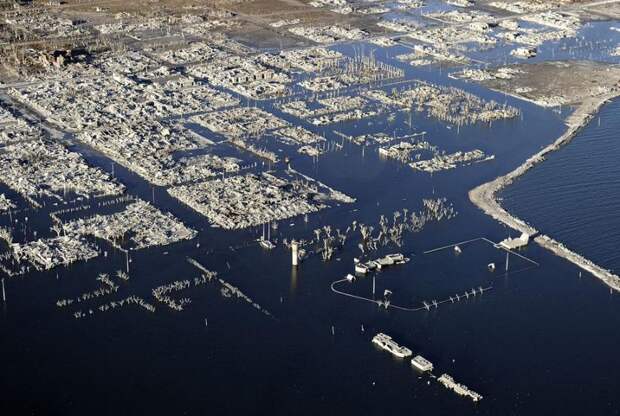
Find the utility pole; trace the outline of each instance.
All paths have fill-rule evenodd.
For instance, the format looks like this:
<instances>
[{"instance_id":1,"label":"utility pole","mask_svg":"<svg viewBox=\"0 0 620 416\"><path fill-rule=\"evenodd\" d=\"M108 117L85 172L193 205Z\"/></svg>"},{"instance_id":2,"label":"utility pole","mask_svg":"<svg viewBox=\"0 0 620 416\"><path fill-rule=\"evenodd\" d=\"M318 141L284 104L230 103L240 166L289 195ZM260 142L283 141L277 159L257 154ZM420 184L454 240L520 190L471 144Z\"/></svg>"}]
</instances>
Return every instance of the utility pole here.
<instances>
[{"instance_id":1,"label":"utility pole","mask_svg":"<svg viewBox=\"0 0 620 416\"><path fill-rule=\"evenodd\" d=\"M373 275L373 285L372 287L373 301L375 297L375 277L377 276Z\"/></svg>"}]
</instances>

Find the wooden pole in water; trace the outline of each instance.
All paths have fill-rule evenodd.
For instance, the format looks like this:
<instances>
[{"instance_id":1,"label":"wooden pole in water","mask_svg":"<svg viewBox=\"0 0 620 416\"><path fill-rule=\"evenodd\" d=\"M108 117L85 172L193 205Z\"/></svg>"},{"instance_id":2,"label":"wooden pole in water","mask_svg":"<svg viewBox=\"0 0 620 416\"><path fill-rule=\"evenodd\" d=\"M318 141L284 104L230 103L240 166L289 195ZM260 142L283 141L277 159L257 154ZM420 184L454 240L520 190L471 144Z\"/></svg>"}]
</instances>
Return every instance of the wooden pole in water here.
<instances>
[{"instance_id":1,"label":"wooden pole in water","mask_svg":"<svg viewBox=\"0 0 620 416\"><path fill-rule=\"evenodd\" d=\"M372 291L373 295L373 300L375 296L375 277L373 274L373 287Z\"/></svg>"},{"instance_id":2,"label":"wooden pole in water","mask_svg":"<svg viewBox=\"0 0 620 416\"><path fill-rule=\"evenodd\" d=\"M507 250L506 254L506 258L505 271L508 272L509 264L509 253Z\"/></svg>"},{"instance_id":3,"label":"wooden pole in water","mask_svg":"<svg viewBox=\"0 0 620 416\"><path fill-rule=\"evenodd\" d=\"M2 292L3 302L6 302L6 295L4 282L4 278L3 277L1 281L2 283Z\"/></svg>"}]
</instances>

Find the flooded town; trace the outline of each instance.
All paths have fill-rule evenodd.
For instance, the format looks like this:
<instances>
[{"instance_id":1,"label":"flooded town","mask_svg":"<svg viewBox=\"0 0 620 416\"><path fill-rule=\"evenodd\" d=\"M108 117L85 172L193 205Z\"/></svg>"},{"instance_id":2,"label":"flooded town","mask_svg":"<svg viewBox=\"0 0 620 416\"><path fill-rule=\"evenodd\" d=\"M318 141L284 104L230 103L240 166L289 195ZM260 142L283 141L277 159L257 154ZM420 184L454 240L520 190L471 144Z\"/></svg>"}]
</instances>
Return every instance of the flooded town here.
<instances>
[{"instance_id":1,"label":"flooded town","mask_svg":"<svg viewBox=\"0 0 620 416\"><path fill-rule=\"evenodd\" d=\"M620 279L616 253L600 255L593 240L615 247L620 218L615 215L613 163L600 163L587 151L558 172L546 167L589 134L604 143L618 135L613 114L620 92L620 1L616 0L312 0L203 0L73 1L10 0L0 3L0 267L4 366L0 408L7 414L353 414L407 414L421 412L472 414L614 414L620 410L617 355ZM575 171L582 180L549 189L533 182L532 175L547 175L550 183ZM560 232L536 217L536 204L552 210L565 226ZM545 381L533 380L523 368L544 370ZM514 197L511 190L530 185L525 197ZM116 389L109 399L99 394L112 384ZM601 152L615 161L615 146ZM603 185L596 197L579 197ZM521 201L532 213L514 208ZM578 357L596 355L589 364ZM578 207L581 214L563 218Z\"/></svg>"}]
</instances>

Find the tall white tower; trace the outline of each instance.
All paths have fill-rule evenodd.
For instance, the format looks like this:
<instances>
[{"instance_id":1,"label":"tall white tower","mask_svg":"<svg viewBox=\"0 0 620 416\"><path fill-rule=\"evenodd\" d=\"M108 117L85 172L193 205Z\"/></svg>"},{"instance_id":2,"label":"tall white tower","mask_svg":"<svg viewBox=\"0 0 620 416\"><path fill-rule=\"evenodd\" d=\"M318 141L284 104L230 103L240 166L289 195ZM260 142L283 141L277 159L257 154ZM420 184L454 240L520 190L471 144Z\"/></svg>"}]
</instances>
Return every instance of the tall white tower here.
<instances>
[{"instance_id":1,"label":"tall white tower","mask_svg":"<svg viewBox=\"0 0 620 416\"><path fill-rule=\"evenodd\" d=\"M294 239L291 243L292 257L292 265L294 266L298 266L298 242L295 240Z\"/></svg>"}]
</instances>

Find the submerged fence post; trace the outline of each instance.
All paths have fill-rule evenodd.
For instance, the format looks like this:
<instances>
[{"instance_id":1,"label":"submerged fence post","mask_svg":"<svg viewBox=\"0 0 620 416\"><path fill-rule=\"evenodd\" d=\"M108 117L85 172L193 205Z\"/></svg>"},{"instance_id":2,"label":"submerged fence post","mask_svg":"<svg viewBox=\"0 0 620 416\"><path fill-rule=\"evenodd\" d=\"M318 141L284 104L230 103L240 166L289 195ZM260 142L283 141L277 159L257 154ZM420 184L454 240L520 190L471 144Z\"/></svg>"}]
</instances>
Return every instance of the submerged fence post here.
<instances>
[{"instance_id":1,"label":"submerged fence post","mask_svg":"<svg viewBox=\"0 0 620 416\"><path fill-rule=\"evenodd\" d=\"M375 275L373 275L373 284L372 288L373 300L375 296Z\"/></svg>"}]
</instances>

